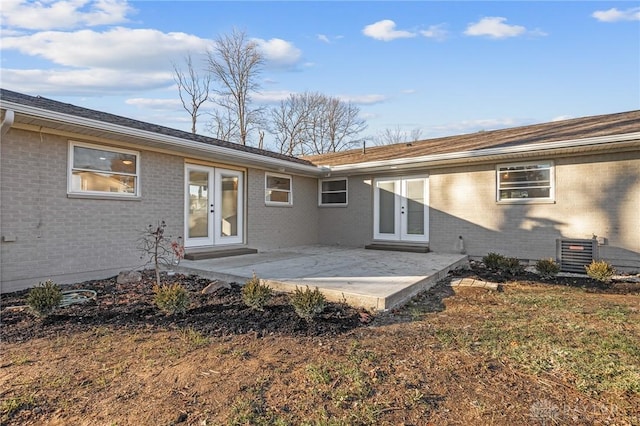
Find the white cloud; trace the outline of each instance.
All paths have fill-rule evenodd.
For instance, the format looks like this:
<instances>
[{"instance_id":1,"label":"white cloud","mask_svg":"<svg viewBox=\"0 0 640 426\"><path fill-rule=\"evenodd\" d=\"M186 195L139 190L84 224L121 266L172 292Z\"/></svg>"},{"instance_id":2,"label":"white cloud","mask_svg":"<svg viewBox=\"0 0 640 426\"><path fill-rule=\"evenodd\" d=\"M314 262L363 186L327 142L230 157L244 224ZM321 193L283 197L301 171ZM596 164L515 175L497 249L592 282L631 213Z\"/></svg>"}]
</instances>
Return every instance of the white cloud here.
<instances>
[{"instance_id":1,"label":"white cloud","mask_svg":"<svg viewBox=\"0 0 640 426\"><path fill-rule=\"evenodd\" d=\"M179 99L144 98L143 98L130 98L125 101L126 104L134 106L145 109L158 110L167 110L174 111L178 109L182 109L182 105Z\"/></svg>"},{"instance_id":2,"label":"white cloud","mask_svg":"<svg viewBox=\"0 0 640 426\"><path fill-rule=\"evenodd\" d=\"M393 20L382 20L364 27L362 31L363 34L376 40L389 41L401 38L411 38L416 36L416 34L408 31L400 30L395 30L396 24Z\"/></svg>"},{"instance_id":3,"label":"white cloud","mask_svg":"<svg viewBox=\"0 0 640 426\"><path fill-rule=\"evenodd\" d=\"M138 70L154 71L158 69L171 69L170 62L178 60L188 51L203 51L209 45L210 41L184 33L165 33L150 29L133 29L119 27L103 32L98 32L91 30L82 30L71 32L47 31L24 36L4 37L1 49L12 49L26 55L40 57L62 66L78 68L99 68L125 70Z\"/></svg>"},{"instance_id":4,"label":"white cloud","mask_svg":"<svg viewBox=\"0 0 640 426\"><path fill-rule=\"evenodd\" d=\"M265 57L268 64L269 65L277 67L290 67L295 65L299 61L302 54L300 49L296 48L292 43L278 38L274 38L269 40L257 39L251 39L257 43L258 47Z\"/></svg>"},{"instance_id":5,"label":"white cloud","mask_svg":"<svg viewBox=\"0 0 640 426\"><path fill-rule=\"evenodd\" d=\"M551 122L562 121L574 118L573 116L569 115L562 115L552 118Z\"/></svg>"},{"instance_id":6,"label":"white cloud","mask_svg":"<svg viewBox=\"0 0 640 426\"><path fill-rule=\"evenodd\" d=\"M1 77L4 87L26 93L69 95L77 95L81 94L94 95L103 93L111 95L126 93L132 91L145 90L165 87L173 81L171 72L157 72L133 73L125 71L97 68L78 70L43 70L35 69L23 70L2 68Z\"/></svg>"},{"instance_id":7,"label":"white cloud","mask_svg":"<svg viewBox=\"0 0 640 426\"><path fill-rule=\"evenodd\" d=\"M330 36L323 34L317 34L316 36L317 40L327 44L329 44L333 43L333 42L341 39L345 37L341 35L334 36Z\"/></svg>"},{"instance_id":8,"label":"white cloud","mask_svg":"<svg viewBox=\"0 0 640 426\"><path fill-rule=\"evenodd\" d=\"M592 17L600 21L605 22L633 21L640 21L640 7L636 7L621 11L616 8L612 8L608 10L601 11L597 11L593 12Z\"/></svg>"},{"instance_id":9,"label":"white cloud","mask_svg":"<svg viewBox=\"0 0 640 426\"><path fill-rule=\"evenodd\" d=\"M294 92L283 90L279 91L262 91L259 93L252 95L252 99L260 103L277 103L288 98L292 94L294 94Z\"/></svg>"},{"instance_id":10,"label":"white cloud","mask_svg":"<svg viewBox=\"0 0 640 426\"><path fill-rule=\"evenodd\" d=\"M464 34L471 36L486 36L492 38L498 39L519 36L526 33L526 28L518 25L509 25L505 23L506 18L502 17L486 17L475 23L469 24Z\"/></svg>"},{"instance_id":11,"label":"white cloud","mask_svg":"<svg viewBox=\"0 0 640 426\"><path fill-rule=\"evenodd\" d=\"M98 0L94 1L80 0L49 1L3 0L0 14L4 26L32 30L70 29L82 26L112 25L127 22L127 15L135 10L124 0Z\"/></svg>"},{"instance_id":12,"label":"white cloud","mask_svg":"<svg viewBox=\"0 0 640 426\"><path fill-rule=\"evenodd\" d=\"M448 31L445 28L445 24L440 24L436 25L432 25L426 30L421 30L419 33L425 37L434 39L440 41L442 41L446 39L448 35Z\"/></svg>"},{"instance_id":13,"label":"white cloud","mask_svg":"<svg viewBox=\"0 0 640 426\"><path fill-rule=\"evenodd\" d=\"M501 119L489 119L467 120L443 125L429 126L424 128L425 138L430 138L454 135L459 135L492 130L515 127L528 124L532 124L530 120L526 120L510 118L503 118Z\"/></svg>"},{"instance_id":14,"label":"white cloud","mask_svg":"<svg viewBox=\"0 0 640 426\"><path fill-rule=\"evenodd\" d=\"M344 102L348 102L356 104L369 105L383 102L388 98L384 95L374 94L370 94L368 95L337 95L337 98Z\"/></svg>"},{"instance_id":15,"label":"white cloud","mask_svg":"<svg viewBox=\"0 0 640 426\"><path fill-rule=\"evenodd\" d=\"M415 89L405 89L401 90L401 93L406 94L413 94L417 93L417 90Z\"/></svg>"}]
</instances>

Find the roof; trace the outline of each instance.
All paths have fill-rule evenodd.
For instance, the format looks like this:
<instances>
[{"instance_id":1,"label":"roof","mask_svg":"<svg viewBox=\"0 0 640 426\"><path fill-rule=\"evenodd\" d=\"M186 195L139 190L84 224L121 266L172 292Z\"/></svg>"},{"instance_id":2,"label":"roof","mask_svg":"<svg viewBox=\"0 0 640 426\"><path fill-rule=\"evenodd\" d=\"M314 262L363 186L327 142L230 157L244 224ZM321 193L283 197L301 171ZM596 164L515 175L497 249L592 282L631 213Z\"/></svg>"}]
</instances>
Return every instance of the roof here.
<instances>
[{"instance_id":1,"label":"roof","mask_svg":"<svg viewBox=\"0 0 640 426\"><path fill-rule=\"evenodd\" d=\"M306 165L312 165L308 160L277 153L270 151L221 140L214 138L196 134L129 118L57 101L39 96L31 96L0 88L0 99L4 102L10 102L40 109L110 124L159 134L199 143L231 149L243 152Z\"/></svg>"},{"instance_id":2,"label":"roof","mask_svg":"<svg viewBox=\"0 0 640 426\"><path fill-rule=\"evenodd\" d=\"M603 136L619 135L640 132L640 110L572 119L492 131L482 131L475 133L391 145L370 147L320 155L302 157L319 166L340 166L424 157L461 152L470 152L500 148L510 148L572 140L579 140Z\"/></svg>"}]
</instances>

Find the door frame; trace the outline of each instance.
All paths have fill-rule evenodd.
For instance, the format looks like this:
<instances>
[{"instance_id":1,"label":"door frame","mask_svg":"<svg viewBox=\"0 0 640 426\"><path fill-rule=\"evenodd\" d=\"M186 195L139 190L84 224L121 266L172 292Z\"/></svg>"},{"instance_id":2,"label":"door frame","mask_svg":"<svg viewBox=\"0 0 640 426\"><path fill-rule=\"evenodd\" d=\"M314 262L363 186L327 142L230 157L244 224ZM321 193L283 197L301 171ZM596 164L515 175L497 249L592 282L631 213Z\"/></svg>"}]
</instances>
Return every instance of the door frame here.
<instances>
[{"instance_id":1,"label":"door frame","mask_svg":"<svg viewBox=\"0 0 640 426\"><path fill-rule=\"evenodd\" d=\"M244 243L245 218L244 213L244 179L245 173L239 170L189 163L185 163L184 176L184 242L186 248L201 247L210 247ZM189 176L189 171L199 171L208 173L207 192L207 237L189 238L190 199ZM233 176L238 179L237 192L236 221L236 236L224 236L221 231L222 223L222 183L225 176Z\"/></svg>"},{"instance_id":2,"label":"door frame","mask_svg":"<svg viewBox=\"0 0 640 426\"><path fill-rule=\"evenodd\" d=\"M427 243L429 240L429 179L428 175L415 175L417 176L383 177L373 179L373 234L374 240L379 240L405 242L414 242ZM424 234L409 234L407 229L408 219L408 214L404 213L408 210L407 187L407 182L414 180L423 180L424 184L423 190L424 208L424 216L423 220ZM394 198L394 208L393 212L394 222L394 233L383 233L379 232L380 211L379 206L380 197L379 192L379 182L393 182Z\"/></svg>"}]
</instances>

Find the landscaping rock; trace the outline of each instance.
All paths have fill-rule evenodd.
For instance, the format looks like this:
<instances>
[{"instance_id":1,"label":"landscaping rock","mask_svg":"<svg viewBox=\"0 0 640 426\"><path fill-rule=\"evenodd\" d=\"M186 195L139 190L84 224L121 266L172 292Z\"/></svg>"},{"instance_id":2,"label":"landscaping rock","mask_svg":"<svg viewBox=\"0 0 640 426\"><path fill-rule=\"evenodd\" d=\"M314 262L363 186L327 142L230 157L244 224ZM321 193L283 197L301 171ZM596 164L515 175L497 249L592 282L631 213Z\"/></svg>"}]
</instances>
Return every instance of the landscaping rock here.
<instances>
[{"instance_id":1,"label":"landscaping rock","mask_svg":"<svg viewBox=\"0 0 640 426\"><path fill-rule=\"evenodd\" d=\"M118 274L116 282L117 281L118 284L127 284L140 282L142 279L142 274L138 271L123 271Z\"/></svg>"},{"instance_id":2,"label":"landscaping rock","mask_svg":"<svg viewBox=\"0 0 640 426\"><path fill-rule=\"evenodd\" d=\"M221 289L231 289L231 285L229 283L222 281L214 281L210 283L200 292L203 294L211 294L216 292Z\"/></svg>"}]
</instances>

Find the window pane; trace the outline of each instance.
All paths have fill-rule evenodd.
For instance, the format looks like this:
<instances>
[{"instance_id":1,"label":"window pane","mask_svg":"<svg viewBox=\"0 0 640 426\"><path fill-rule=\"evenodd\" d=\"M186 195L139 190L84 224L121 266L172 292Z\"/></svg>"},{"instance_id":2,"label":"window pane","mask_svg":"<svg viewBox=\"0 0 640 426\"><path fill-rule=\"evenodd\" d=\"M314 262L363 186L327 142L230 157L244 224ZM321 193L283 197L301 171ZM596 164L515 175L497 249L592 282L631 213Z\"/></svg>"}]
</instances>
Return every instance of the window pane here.
<instances>
[{"instance_id":1,"label":"window pane","mask_svg":"<svg viewBox=\"0 0 640 426\"><path fill-rule=\"evenodd\" d=\"M424 224L425 208L424 201L425 183L423 179L419 180L410 180L406 182L407 202L407 234L424 235Z\"/></svg>"},{"instance_id":2,"label":"window pane","mask_svg":"<svg viewBox=\"0 0 640 426\"><path fill-rule=\"evenodd\" d=\"M395 186L394 182L381 182L379 185L379 233L387 233L391 234L395 233Z\"/></svg>"},{"instance_id":3,"label":"window pane","mask_svg":"<svg viewBox=\"0 0 640 426\"><path fill-rule=\"evenodd\" d=\"M347 196L346 192L337 192L333 193L323 193L322 196L322 204L346 204L346 196Z\"/></svg>"},{"instance_id":4,"label":"window pane","mask_svg":"<svg viewBox=\"0 0 640 426\"><path fill-rule=\"evenodd\" d=\"M267 176L267 188L272 189L290 190L290 182L291 182L290 178L285 177L271 176Z\"/></svg>"},{"instance_id":5,"label":"window pane","mask_svg":"<svg viewBox=\"0 0 640 426\"><path fill-rule=\"evenodd\" d=\"M74 161L73 168L78 169L93 170L110 172L136 174L136 155L89 148L78 146L74 146Z\"/></svg>"},{"instance_id":6,"label":"window pane","mask_svg":"<svg viewBox=\"0 0 640 426\"><path fill-rule=\"evenodd\" d=\"M222 176L222 180L221 184L222 188L221 199L222 204L221 209L221 221L220 228L221 236L238 236L238 206L239 202L238 197L238 182L239 180L237 176Z\"/></svg>"},{"instance_id":7,"label":"window pane","mask_svg":"<svg viewBox=\"0 0 640 426\"><path fill-rule=\"evenodd\" d=\"M106 173L101 173L82 171L73 171L72 178L72 191L77 192L83 192L87 191L98 192L120 193L135 194L136 179L135 176L117 175Z\"/></svg>"},{"instance_id":8,"label":"window pane","mask_svg":"<svg viewBox=\"0 0 640 426\"><path fill-rule=\"evenodd\" d=\"M500 167L498 172L499 188L499 199L551 198L551 171L552 163L541 163L536 164L505 166Z\"/></svg>"},{"instance_id":9,"label":"window pane","mask_svg":"<svg viewBox=\"0 0 640 426\"><path fill-rule=\"evenodd\" d=\"M327 191L346 191L347 187L347 181L345 180L335 180L331 181L323 181L322 184L322 190L323 192Z\"/></svg>"},{"instance_id":10,"label":"window pane","mask_svg":"<svg viewBox=\"0 0 640 426\"><path fill-rule=\"evenodd\" d=\"M289 203L289 192L283 191L272 190L268 190L267 193L266 201L272 202Z\"/></svg>"}]
</instances>

